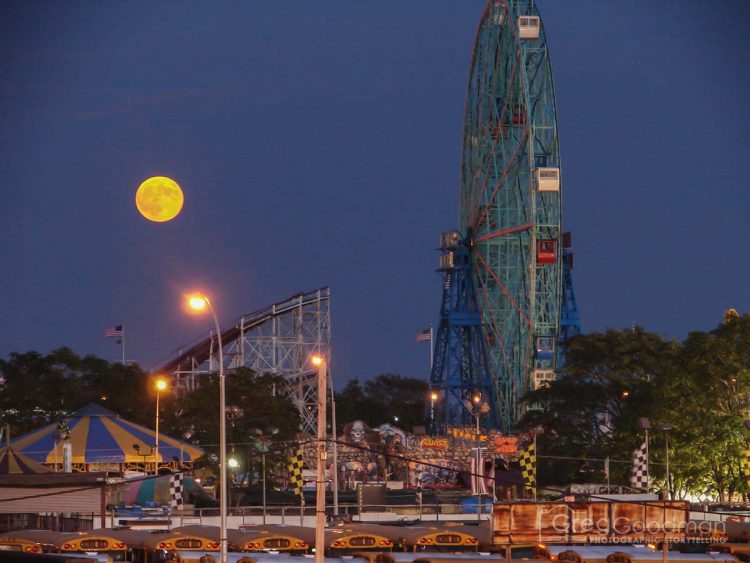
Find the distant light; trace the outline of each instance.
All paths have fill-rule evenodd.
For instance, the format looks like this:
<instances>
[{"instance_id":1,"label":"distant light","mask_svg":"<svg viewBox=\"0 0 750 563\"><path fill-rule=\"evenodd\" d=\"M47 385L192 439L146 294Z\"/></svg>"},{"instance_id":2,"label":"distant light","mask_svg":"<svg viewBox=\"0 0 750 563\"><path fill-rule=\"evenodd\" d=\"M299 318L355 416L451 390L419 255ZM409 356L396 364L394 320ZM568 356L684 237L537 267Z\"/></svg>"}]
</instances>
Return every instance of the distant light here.
<instances>
[{"instance_id":1,"label":"distant light","mask_svg":"<svg viewBox=\"0 0 750 563\"><path fill-rule=\"evenodd\" d=\"M324 360L323 359L322 357L318 356L313 356L311 360L314 365L318 366L322 364Z\"/></svg>"},{"instance_id":2,"label":"distant light","mask_svg":"<svg viewBox=\"0 0 750 563\"><path fill-rule=\"evenodd\" d=\"M395 422L399 422L399 417L397 416L395 416L393 417Z\"/></svg>"},{"instance_id":3,"label":"distant light","mask_svg":"<svg viewBox=\"0 0 750 563\"><path fill-rule=\"evenodd\" d=\"M438 398L438 394L436 392L432 392L430 396L430 398L432 401L436 401Z\"/></svg>"},{"instance_id":4,"label":"distant light","mask_svg":"<svg viewBox=\"0 0 750 563\"><path fill-rule=\"evenodd\" d=\"M629 397L629 392L627 391L623 391L621 395L623 399Z\"/></svg>"},{"instance_id":5,"label":"distant light","mask_svg":"<svg viewBox=\"0 0 750 563\"><path fill-rule=\"evenodd\" d=\"M481 401L481 395L478 394L473 397L473 402L477 404Z\"/></svg>"},{"instance_id":6,"label":"distant light","mask_svg":"<svg viewBox=\"0 0 750 563\"><path fill-rule=\"evenodd\" d=\"M162 391L166 389L167 389L168 385L167 381L163 378L158 378L155 382L155 387L158 391Z\"/></svg>"},{"instance_id":7,"label":"distant light","mask_svg":"<svg viewBox=\"0 0 750 563\"><path fill-rule=\"evenodd\" d=\"M233 458L229 458L227 462L228 466L232 468L237 468L239 465L239 461L235 458L231 457Z\"/></svg>"}]
</instances>

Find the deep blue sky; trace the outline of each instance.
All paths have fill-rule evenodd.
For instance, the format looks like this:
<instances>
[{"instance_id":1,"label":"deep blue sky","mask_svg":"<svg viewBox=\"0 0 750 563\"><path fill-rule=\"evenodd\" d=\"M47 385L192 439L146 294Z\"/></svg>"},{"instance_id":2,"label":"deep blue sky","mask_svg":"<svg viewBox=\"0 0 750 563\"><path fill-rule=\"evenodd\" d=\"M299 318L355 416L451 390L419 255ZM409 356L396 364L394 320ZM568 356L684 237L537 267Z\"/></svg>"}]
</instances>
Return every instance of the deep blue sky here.
<instances>
[{"instance_id":1,"label":"deep blue sky","mask_svg":"<svg viewBox=\"0 0 750 563\"><path fill-rule=\"evenodd\" d=\"M334 376L339 380L388 372L427 377L427 345L414 343L414 334L437 319L441 286L436 272L438 234L456 226L462 121L471 50L484 0L269 2L22 2L0 4L0 265L0 356L31 349L44 352L62 345L117 361L120 349L103 335L106 327L125 323L129 357L147 367L210 327L208 319L183 316L180 294L198 285L211 294L224 322L298 292L330 284L333 295ZM538 1L548 35L556 84L563 167L565 228L574 231L576 291L585 331L639 324L673 338L715 327L727 307L750 313L750 201L747 165L750 142L750 4L743 1ZM135 210L134 195L139 182L152 175L172 176L185 190L184 213L168 224L147 223Z\"/></svg>"}]
</instances>

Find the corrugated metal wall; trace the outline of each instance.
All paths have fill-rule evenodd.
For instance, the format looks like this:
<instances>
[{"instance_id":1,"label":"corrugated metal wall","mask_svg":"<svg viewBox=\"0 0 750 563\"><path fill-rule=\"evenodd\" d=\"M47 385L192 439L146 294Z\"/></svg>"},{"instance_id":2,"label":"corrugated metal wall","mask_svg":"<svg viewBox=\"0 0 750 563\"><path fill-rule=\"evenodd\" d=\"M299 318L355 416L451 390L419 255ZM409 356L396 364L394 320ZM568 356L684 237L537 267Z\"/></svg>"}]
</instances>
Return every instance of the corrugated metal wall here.
<instances>
[{"instance_id":1,"label":"corrugated metal wall","mask_svg":"<svg viewBox=\"0 0 750 563\"><path fill-rule=\"evenodd\" d=\"M76 513L100 513L102 488L89 488L82 490L75 490L80 487L27 488L21 487L1 487L0 492L0 513L30 513L34 512L47 513L53 512Z\"/></svg>"}]
</instances>

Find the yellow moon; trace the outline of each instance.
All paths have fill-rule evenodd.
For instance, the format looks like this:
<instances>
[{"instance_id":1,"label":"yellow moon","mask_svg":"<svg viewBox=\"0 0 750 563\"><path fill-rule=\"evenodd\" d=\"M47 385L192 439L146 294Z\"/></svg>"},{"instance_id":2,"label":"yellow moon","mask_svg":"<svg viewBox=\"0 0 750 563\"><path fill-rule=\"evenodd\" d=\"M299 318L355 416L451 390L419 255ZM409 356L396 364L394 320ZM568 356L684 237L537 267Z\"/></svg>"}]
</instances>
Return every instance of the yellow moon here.
<instances>
[{"instance_id":1,"label":"yellow moon","mask_svg":"<svg viewBox=\"0 0 750 563\"><path fill-rule=\"evenodd\" d=\"M181 211L184 201L183 193L179 185L174 181L166 177L157 176L147 179L138 187L135 198L136 208L146 219L156 222L166 222L177 216Z\"/></svg>"}]
</instances>

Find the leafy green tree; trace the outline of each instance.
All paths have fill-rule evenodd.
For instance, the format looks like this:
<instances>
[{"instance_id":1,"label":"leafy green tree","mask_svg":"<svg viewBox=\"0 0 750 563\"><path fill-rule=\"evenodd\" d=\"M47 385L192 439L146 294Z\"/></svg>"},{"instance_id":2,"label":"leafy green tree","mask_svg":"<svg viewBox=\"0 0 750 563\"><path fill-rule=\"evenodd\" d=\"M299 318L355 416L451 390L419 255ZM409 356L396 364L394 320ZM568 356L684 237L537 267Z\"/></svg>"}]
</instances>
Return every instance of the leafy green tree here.
<instances>
[{"instance_id":1,"label":"leafy green tree","mask_svg":"<svg viewBox=\"0 0 750 563\"><path fill-rule=\"evenodd\" d=\"M748 443L748 433L744 423L750 416L750 316L746 315L727 321L709 333L693 332L686 339L674 370L673 377L662 386L661 418L675 426L671 461L675 462L670 469L679 493L694 492L718 496L721 501L728 500L737 493L747 493L741 467L741 461Z\"/></svg>"},{"instance_id":2,"label":"leafy green tree","mask_svg":"<svg viewBox=\"0 0 750 563\"><path fill-rule=\"evenodd\" d=\"M296 408L288 397L283 394L284 384L279 376L255 374L252 370L242 368L226 373L227 432L227 453L241 461L241 472L258 472L262 458L262 445L256 431L260 429L269 451L266 459L270 477L275 473L270 469L287 458L288 453L284 442L294 440L300 425L300 419ZM219 396L218 375L212 374L204 377L199 388L194 391L181 394L165 403L163 418L165 432L184 439L187 435L191 441L202 446L208 454L206 464L218 469L219 437Z\"/></svg>"},{"instance_id":3,"label":"leafy green tree","mask_svg":"<svg viewBox=\"0 0 750 563\"><path fill-rule=\"evenodd\" d=\"M539 455L573 459L550 459L539 463L540 483L562 485L572 482L604 480L603 462L589 462L585 459L610 459L625 461L633 450L643 439L634 428L637 418L650 416L658 403L655 393L657 382L668 373L679 349L679 344L665 340L660 336L637 327L629 330L615 330L576 336L567 343L565 364L560 379L527 395L526 400L530 408L518 426L524 430L542 430L537 440ZM627 484L628 463L610 463L610 481L616 484Z\"/></svg>"},{"instance_id":4,"label":"leafy green tree","mask_svg":"<svg viewBox=\"0 0 750 563\"><path fill-rule=\"evenodd\" d=\"M144 424L153 419L153 411L149 418L147 404L140 400L147 392L148 378L138 366L124 366L120 364L112 364L94 356L79 357L68 348L61 348L44 355L34 351L23 353L11 353L7 360L0 360L0 371L3 379L0 388L0 415L3 423L11 425L11 435L17 435L64 418L91 402L97 402L131 420Z\"/></svg>"},{"instance_id":5,"label":"leafy green tree","mask_svg":"<svg viewBox=\"0 0 750 563\"><path fill-rule=\"evenodd\" d=\"M355 420L362 420L373 428L387 422L409 431L415 426L424 425L429 386L424 380L392 374L383 374L361 385L357 379L350 380L341 392L336 393L337 425L339 433L346 424Z\"/></svg>"}]
</instances>

